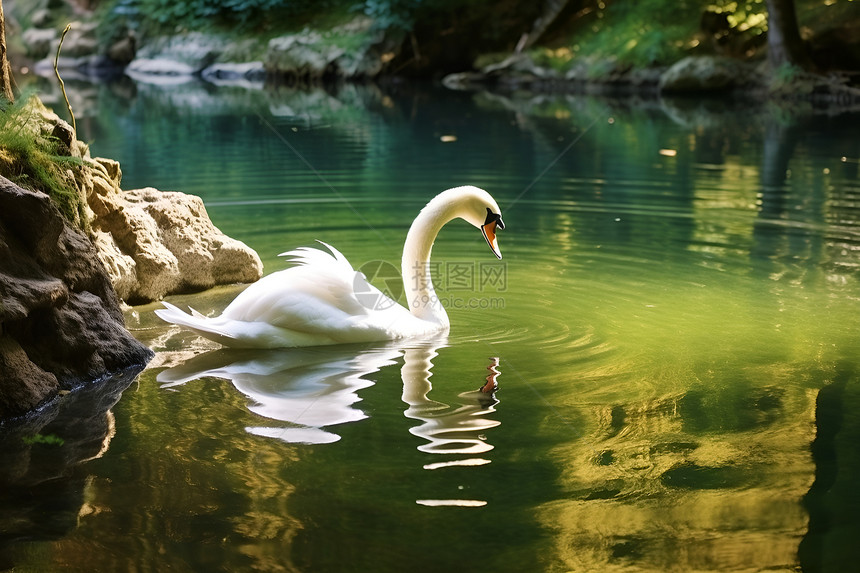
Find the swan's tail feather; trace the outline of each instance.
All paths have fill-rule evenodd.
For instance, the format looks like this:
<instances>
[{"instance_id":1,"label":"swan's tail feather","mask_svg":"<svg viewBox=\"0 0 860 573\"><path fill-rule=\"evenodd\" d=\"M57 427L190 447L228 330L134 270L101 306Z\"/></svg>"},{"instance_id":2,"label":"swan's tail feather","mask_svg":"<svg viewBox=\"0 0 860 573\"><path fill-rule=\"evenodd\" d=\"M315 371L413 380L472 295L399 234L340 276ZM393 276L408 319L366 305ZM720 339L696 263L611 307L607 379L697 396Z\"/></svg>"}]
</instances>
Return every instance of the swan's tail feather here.
<instances>
[{"instance_id":1,"label":"swan's tail feather","mask_svg":"<svg viewBox=\"0 0 860 573\"><path fill-rule=\"evenodd\" d=\"M236 348L272 348L327 343L320 341L319 337L290 331L262 322L248 322L226 319L222 316L213 318L207 317L192 309L190 314L169 303L161 301L165 308L153 311L164 321L184 327L203 337L225 346Z\"/></svg>"},{"instance_id":2,"label":"swan's tail feather","mask_svg":"<svg viewBox=\"0 0 860 573\"><path fill-rule=\"evenodd\" d=\"M192 314L188 314L177 307L167 302L161 301L165 308L154 310L155 314L164 321L185 327L208 339L227 345L235 341L235 337L228 332L220 328L215 324L213 319L209 318L190 308Z\"/></svg>"},{"instance_id":3,"label":"swan's tail feather","mask_svg":"<svg viewBox=\"0 0 860 573\"><path fill-rule=\"evenodd\" d=\"M200 313L191 307L189 307L190 312L193 317L202 319L206 319L209 318L201 313Z\"/></svg>"}]
</instances>

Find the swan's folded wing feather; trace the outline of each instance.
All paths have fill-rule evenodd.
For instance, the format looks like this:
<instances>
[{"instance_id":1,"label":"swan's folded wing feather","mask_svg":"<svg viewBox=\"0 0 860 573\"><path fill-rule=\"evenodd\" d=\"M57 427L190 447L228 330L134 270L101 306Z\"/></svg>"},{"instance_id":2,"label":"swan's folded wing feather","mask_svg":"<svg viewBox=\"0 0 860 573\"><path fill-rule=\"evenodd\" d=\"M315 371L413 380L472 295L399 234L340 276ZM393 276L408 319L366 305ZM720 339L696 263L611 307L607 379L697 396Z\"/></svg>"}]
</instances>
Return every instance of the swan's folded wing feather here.
<instances>
[{"instance_id":1,"label":"swan's folded wing feather","mask_svg":"<svg viewBox=\"0 0 860 573\"><path fill-rule=\"evenodd\" d=\"M276 327L297 332L316 334L330 334L340 337L351 331L368 329L374 326L365 320L372 311L358 299L355 291L356 281L366 284L362 275L356 273L345 259L338 260L327 253L316 249L302 249L300 255L303 259L303 264L271 274L250 286L233 301L220 316L224 319L251 322L263 322Z\"/></svg>"},{"instance_id":2,"label":"swan's folded wing feather","mask_svg":"<svg viewBox=\"0 0 860 573\"><path fill-rule=\"evenodd\" d=\"M286 253L296 265L288 269L271 274L251 285L236 297L219 317L208 318L192 310L191 316L166 303L166 308L155 312L164 319L189 328L206 337L228 346L269 348L383 340L420 332L426 327L408 311L367 282L363 274L356 272L345 258L335 249L323 243L331 252L305 247Z\"/></svg>"},{"instance_id":3,"label":"swan's folded wing feather","mask_svg":"<svg viewBox=\"0 0 860 573\"><path fill-rule=\"evenodd\" d=\"M354 272L353 267L342 253L334 247L322 241L317 240L319 243L327 248L331 252L326 252L321 249L310 247L300 247L277 255L287 257L289 261L297 265L334 265L341 268L342 272Z\"/></svg>"}]
</instances>

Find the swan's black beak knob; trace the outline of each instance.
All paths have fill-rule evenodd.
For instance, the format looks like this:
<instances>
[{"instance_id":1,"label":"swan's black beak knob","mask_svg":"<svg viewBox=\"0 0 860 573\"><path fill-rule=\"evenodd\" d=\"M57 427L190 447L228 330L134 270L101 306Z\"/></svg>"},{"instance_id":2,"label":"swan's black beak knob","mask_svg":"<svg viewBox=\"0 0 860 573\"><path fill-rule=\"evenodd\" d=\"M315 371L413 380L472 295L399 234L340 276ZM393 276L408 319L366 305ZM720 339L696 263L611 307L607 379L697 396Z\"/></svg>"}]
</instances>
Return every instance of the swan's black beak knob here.
<instances>
[{"instance_id":1,"label":"swan's black beak knob","mask_svg":"<svg viewBox=\"0 0 860 573\"><path fill-rule=\"evenodd\" d=\"M502 258L499 248L496 236L496 230L499 229L504 230L505 226L500 214L494 213L487 207L487 217L484 224L480 227L483 235L491 249L498 259Z\"/></svg>"}]
</instances>

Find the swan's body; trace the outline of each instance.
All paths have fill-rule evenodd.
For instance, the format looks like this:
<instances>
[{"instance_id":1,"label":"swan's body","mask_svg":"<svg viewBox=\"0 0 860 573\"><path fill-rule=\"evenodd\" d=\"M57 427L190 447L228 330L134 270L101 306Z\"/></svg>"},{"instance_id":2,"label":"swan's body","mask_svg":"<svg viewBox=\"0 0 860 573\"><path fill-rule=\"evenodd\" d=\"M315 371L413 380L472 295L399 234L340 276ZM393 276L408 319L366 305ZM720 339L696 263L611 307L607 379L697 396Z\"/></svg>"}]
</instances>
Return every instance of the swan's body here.
<instances>
[{"instance_id":1,"label":"swan's body","mask_svg":"<svg viewBox=\"0 0 860 573\"><path fill-rule=\"evenodd\" d=\"M467 186L450 189L438 195L423 208L411 226L404 246L401 269L409 310L396 303L366 281L338 250L324 243L330 252L314 248L301 248L285 253L296 265L285 270L273 273L252 284L232 301L219 317L208 318L192 310L191 316L168 302L155 313L162 319L190 329L203 336L226 346L250 348L278 348L378 341L409 337L421 337L447 331L449 326L448 316L435 293L430 274L430 252L439 230L450 220L459 217L480 228L494 253L501 259L495 237L496 228L504 228L498 206L488 192L475 187Z\"/></svg>"}]
</instances>

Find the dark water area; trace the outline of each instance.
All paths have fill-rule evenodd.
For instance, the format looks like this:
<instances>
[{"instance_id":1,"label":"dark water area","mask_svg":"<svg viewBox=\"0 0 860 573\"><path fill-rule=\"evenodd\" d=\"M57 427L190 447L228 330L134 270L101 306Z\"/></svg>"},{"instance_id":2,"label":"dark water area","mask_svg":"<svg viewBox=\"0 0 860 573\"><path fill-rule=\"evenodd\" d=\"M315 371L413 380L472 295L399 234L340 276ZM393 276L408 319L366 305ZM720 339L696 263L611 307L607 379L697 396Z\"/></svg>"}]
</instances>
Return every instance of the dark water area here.
<instances>
[{"instance_id":1,"label":"dark water area","mask_svg":"<svg viewBox=\"0 0 860 573\"><path fill-rule=\"evenodd\" d=\"M455 222L444 228L433 249L435 279L453 325L448 337L418 342L252 352L228 351L159 321L151 304L128 309L127 324L158 355L148 369L95 417L111 421L98 455L68 456L46 488L9 469L3 477L16 494L3 497L1 565L19 570L508 571L848 571L859 561L860 510L860 378L860 113L785 110L773 104L688 100L668 101L456 92L428 85L354 86L314 90L124 84L89 86L77 127L95 154L121 161L124 189L148 186L200 195L217 227L259 251L267 274L286 267L278 253L322 239L338 248L358 268L398 267L403 239L413 218L430 197L449 187L471 183L492 192L507 223L499 238L504 259L496 261L474 228ZM6 443L29 443L7 467L37 468L74 426L72 422L6 436ZM206 314L219 312L243 287L238 285L168 298ZM399 279L383 274L367 277L383 289ZM499 384L495 393L479 391L490 379Z\"/></svg>"}]
</instances>

